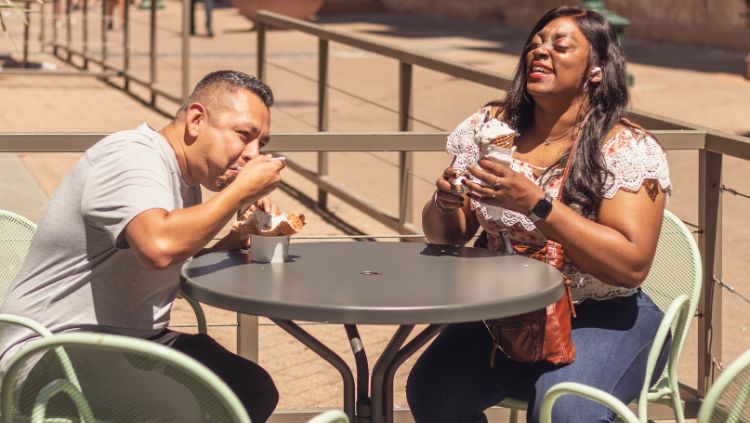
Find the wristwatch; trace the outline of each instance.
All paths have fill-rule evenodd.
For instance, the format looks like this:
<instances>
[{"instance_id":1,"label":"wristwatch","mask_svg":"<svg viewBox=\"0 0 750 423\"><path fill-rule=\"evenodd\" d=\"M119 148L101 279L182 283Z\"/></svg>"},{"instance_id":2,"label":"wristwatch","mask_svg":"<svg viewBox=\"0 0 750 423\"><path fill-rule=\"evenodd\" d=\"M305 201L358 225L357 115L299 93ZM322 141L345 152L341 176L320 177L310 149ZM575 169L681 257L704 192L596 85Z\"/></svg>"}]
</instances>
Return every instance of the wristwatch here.
<instances>
[{"instance_id":1,"label":"wristwatch","mask_svg":"<svg viewBox=\"0 0 750 423\"><path fill-rule=\"evenodd\" d=\"M549 193L545 193L544 197L538 201L534 207L531 212L527 217L531 220L531 222L535 223L548 217L552 210L552 202L554 199Z\"/></svg>"}]
</instances>

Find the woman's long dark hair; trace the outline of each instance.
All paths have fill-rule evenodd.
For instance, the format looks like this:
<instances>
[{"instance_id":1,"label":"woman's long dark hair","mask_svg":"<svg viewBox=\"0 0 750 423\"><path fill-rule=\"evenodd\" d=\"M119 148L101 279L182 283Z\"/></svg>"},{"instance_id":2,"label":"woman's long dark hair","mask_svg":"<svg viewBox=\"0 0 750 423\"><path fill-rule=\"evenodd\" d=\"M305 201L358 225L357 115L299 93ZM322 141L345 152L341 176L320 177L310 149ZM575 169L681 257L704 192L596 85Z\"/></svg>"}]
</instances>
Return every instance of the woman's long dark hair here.
<instances>
[{"instance_id":1,"label":"woman's long dark hair","mask_svg":"<svg viewBox=\"0 0 750 423\"><path fill-rule=\"evenodd\" d=\"M625 72L625 58L615 31L611 23L600 14L573 6L565 6L555 8L546 13L536 24L527 38L519 63L504 100L492 103L500 106L505 121L520 132L524 132L530 128L533 122L534 101L526 91L527 81L527 54L530 50L531 41L535 34L553 20L563 17L572 17L590 45L588 65L580 84L586 84L589 106L586 120L581 129L581 139L574 155L568 179L565 183L563 199L566 204L576 203L581 205L581 211L584 215L597 214L601 200L601 196L608 173L604 166L601 150L601 144L610 130L622 119L629 101ZM586 83L590 71L595 65L602 68L602 81L596 84ZM546 173L564 167L569 155L568 151L556 165L552 166Z\"/></svg>"}]
</instances>

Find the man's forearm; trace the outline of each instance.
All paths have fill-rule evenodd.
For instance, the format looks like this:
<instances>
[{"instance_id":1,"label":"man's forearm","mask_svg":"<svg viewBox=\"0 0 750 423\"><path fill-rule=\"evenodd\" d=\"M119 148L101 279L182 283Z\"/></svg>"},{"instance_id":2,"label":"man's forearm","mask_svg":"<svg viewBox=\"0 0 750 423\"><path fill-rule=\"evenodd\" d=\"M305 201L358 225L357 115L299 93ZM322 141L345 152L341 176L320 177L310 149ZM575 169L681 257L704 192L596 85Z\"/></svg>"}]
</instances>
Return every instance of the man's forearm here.
<instances>
[{"instance_id":1,"label":"man's forearm","mask_svg":"<svg viewBox=\"0 0 750 423\"><path fill-rule=\"evenodd\" d=\"M126 228L126 235L131 246L136 252L141 262L148 267L163 268L186 260L200 251L221 230L243 201L248 200L240 193L228 187L204 203L183 209L179 209L168 212L162 209L147 211L136 217Z\"/></svg>"}]
</instances>

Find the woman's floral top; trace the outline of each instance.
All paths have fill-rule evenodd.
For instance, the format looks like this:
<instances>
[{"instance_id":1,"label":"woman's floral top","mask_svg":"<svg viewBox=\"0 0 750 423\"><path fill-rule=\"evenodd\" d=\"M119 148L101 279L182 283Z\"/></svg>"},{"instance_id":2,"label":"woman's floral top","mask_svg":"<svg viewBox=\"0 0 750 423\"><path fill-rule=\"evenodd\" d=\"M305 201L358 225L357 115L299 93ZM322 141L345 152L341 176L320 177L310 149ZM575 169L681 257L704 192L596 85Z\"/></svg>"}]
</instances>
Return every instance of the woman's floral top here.
<instances>
[{"instance_id":1,"label":"woman's floral top","mask_svg":"<svg viewBox=\"0 0 750 423\"><path fill-rule=\"evenodd\" d=\"M647 132L641 129L627 127L603 143L602 150L605 166L611 173L605 183L602 194L603 198L611 200L620 189L636 193L647 180L656 181L666 193L672 191L666 155L657 141ZM476 213L480 224L488 234L488 248L499 250L503 248L501 233L506 230L512 243L519 243L542 247L546 242L546 238L526 216L506 209L490 206L471 200L471 207ZM446 151L455 156L453 167L464 171L468 166L476 166L481 152L475 140L476 131L492 118L489 107L485 107L469 117L454 130L448 138ZM582 271L566 256L563 271L570 278L573 288L573 301L578 302L588 299L600 300L633 294L636 290L607 284ZM523 174L538 185L542 185L541 177L545 169L514 159L510 167L515 171ZM556 198L562 182L562 169L557 169L545 177L544 190ZM580 208L575 204L568 204L573 209L580 212ZM595 221L596 216L585 216Z\"/></svg>"}]
</instances>

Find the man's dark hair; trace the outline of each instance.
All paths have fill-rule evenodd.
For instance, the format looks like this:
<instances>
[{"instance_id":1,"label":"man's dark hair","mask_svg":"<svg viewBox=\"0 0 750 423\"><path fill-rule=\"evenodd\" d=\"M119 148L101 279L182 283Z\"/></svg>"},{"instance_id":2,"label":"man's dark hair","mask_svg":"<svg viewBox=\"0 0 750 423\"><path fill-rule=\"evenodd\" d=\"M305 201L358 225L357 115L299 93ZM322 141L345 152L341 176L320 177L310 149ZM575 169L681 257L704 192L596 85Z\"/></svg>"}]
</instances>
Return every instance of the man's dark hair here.
<instances>
[{"instance_id":1,"label":"man's dark hair","mask_svg":"<svg viewBox=\"0 0 750 423\"><path fill-rule=\"evenodd\" d=\"M239 90L246 90L251 92L261 99L268 109L273 105L274 100L271 88L263 82L254 76L239 71L227 70L220 70L209 73L198 82L193 91L177 113L179 114L185 111L189 104L197 102L204 104L206 107L211 108L221 107L223 94L230 93L235 93Z\"/></svg>"}]
</instances>

